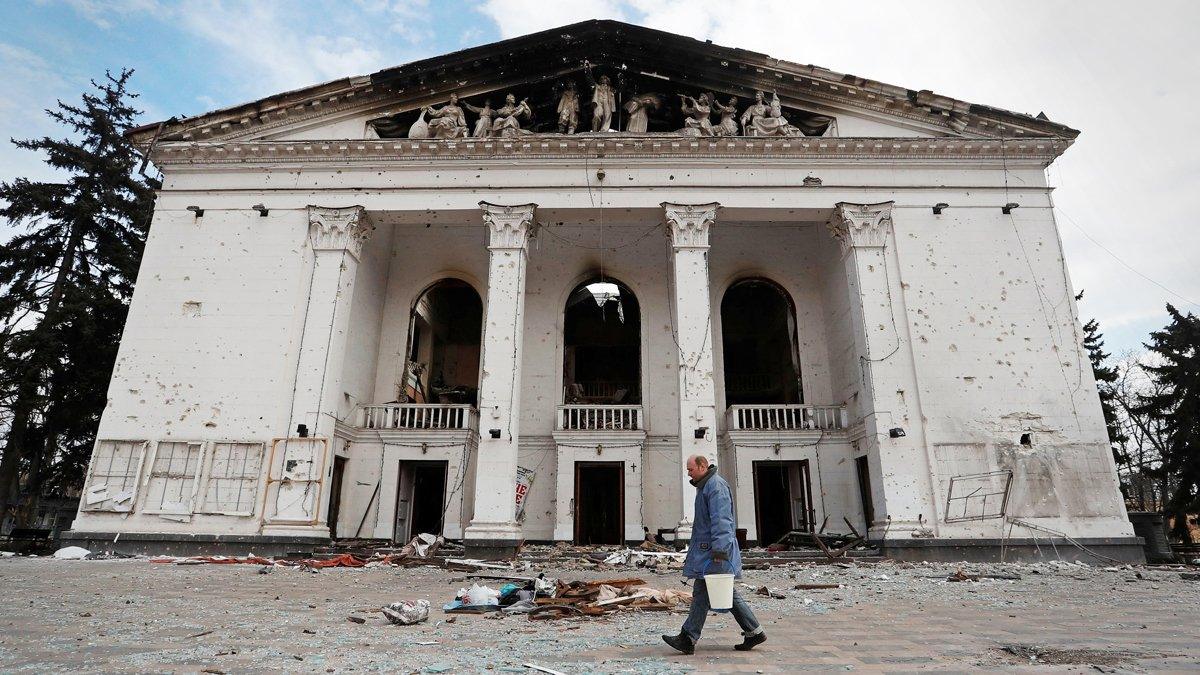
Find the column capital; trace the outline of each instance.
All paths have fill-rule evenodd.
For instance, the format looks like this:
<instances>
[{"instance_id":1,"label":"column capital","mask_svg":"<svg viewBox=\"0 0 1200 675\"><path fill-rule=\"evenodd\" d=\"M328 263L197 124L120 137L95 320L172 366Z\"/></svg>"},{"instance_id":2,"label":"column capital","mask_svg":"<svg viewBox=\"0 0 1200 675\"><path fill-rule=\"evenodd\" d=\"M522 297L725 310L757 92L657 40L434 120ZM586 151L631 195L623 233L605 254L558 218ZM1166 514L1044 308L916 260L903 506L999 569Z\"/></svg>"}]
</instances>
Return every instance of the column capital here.
<instances>
[{"instance_id":1,"label":"column capital","mask_svg":"<svg viewBox=\"0 0 1200 675\"><path fill-rule=\"evenodd\" d=\"M892 215L893 201L871 204L862 204L839 202L835 205L831 219L827 224L833 237L838 240L844 253L853 248L864 247L883 247L886 243L888 235L892 227Z\"/></svg>"},{"instance_id":2,"label":"column capital","mask_svg":"<svg viewBox=\"0 0 1200 675\"><path fill-rule=\"evenodd\" d=\"M483 212L483 218L489 229L489 241L488 248L492 250L503 249L523 250L527 249L528 233L533 224L533 216L537 205L532 203L517 205L501 205L480 201L479 205Z\"/></svg>"},{"instance_id":3,"label":"column capital","mask_svg":"<svg viewBox=\"0 0 1200 675\"><path fill-rule=\"evenodd\" d=\"M664 215L671 235L672 246L676 249L707 249L709 245L709 230L715 219L720 204L716 202L701 204L683 204L663 202Z\"/></svg>"},{"instance_id":4,"label":"column capital","mask_svg":"<svg viewBox=\"0 0 1200 675\"><path fill-rule=\"evenodd\" d=\"M314 250L347 251L356 259L360 258L363 246L374 228L369 224L365 210L361 205L342 208L333 208L308 205L308 209L310 242Z\"/></svg>"}]
</instances>

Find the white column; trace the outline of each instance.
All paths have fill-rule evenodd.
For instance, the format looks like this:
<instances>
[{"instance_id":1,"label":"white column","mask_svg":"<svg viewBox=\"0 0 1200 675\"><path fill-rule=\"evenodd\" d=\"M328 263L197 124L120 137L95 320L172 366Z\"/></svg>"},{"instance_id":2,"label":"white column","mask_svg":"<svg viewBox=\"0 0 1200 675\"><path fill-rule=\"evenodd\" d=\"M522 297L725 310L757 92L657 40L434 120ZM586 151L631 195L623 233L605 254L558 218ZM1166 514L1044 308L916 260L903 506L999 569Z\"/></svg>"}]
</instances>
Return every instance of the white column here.
<instances>
[{"instance_id":1,"label":"white column","mask_svg":"<svg viewBox=\"0 0 1200 675\"><path fill-rule=\"evenodd\" d=\"M342 369L356 273L363 246L372 229L361 206L342 208L328 208L309 206L309 239L314 258L296 375L296 391L291 412L291 426L287 435L295 435L297 424L305 424L312 436L332 437L341 385Z\"/></svg>"},{"instance_id":2,"label":"white column","mask_svg":"<svg viewBox=\"0 0 1200 675\"><path fill-rule=\"evenodd\" d=\"M828 227L840 244L848 283L848 295L857 362L854 369L860 380L856 417L863 422L876 522L868 524L873 535L910 538L916 530L937 529L937 512L932 496L931 471L924 442L923 423L912 402L919 396L900 286L890 280L898 278L898 261L894 246L892 213L893 201L874 204L837 203ZM904 429L905 436L892 439L888 432L894 428Z\"/></svg>"},{"instance_id":3,"label":"white column","mask_svg":"<svg viewBox=\"0 0 1200 675\"><path fill-rule=\"evenodd\" d=\"M489 270L482 350L482 372L479 396L480 415L478 456L473 519L463 535L469 554L480 557L505 557L514 553L523 539L520 526L516 521L515 504L516 473L518 453L523 318L528 235L536 204L504 206L480 202L484 221L489 229Z\"/></svg>"},{"instance_id":4,"label":"white column","mask_svg":"<svg viewBox=\"0 0 1200 675\"><path fill-rule=\"evenodd\" d=\"M717 203L694 205L662 203L672 245L670 290L679 361L678 376L681 464L679 468L681 479L681 519L676 532L677 542L689 541L693 522L695 492L684 470L687 458L692 455L702 455L715 462L717 455L716 403L713 369L712 313L708 265L709 233L719 207Z\"/></svg>"},{"instance_id":5,"label":"white column","mask_svg":"<svg viewBox=\"0 0 1200 675\"><path fill-rule=\"evenodd\" d=\"M356 273L363 246L372 229L361 206L334 208L308 206L308 240L314 256L305 307L287 439L278 444L271 470L265 533L292 533L301 529L319 536L329 536L325 520L329 496L328 483L333 460L335 419L342 390L342 373ZM309 439L296 438L299 423L307 426Z\"/></svg>"}]
</instances>

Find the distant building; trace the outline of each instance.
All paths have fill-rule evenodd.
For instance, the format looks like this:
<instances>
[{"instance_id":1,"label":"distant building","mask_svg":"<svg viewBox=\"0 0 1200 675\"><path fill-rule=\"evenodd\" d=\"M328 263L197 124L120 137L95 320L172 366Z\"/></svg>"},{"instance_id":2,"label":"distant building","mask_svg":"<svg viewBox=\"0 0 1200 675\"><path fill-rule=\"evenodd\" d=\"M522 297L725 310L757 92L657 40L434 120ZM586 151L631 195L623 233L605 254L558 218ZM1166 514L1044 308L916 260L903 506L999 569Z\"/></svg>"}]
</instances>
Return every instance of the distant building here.
<instances>
[{"instance_id":1,"label":"distant building","mask_svg":"<svg viewBox=\"0 0 1200 675\"><path fill-rule=\"evenodd\" d=\"M164 179L72 540L135 549L293 551L340 537L404 540L423 530L465 539L471 555L504 555L524 540L611 544L643 538L643 527L688 539L694 495L682 467L691 453L712 457L735 490L738 525L752 543L769 544L793 529L860 530L894 557L958 559L1034 556L1037 545L1062 534L1108 557L1142 559L1122 502L1050 200L1045 171L1078 134L1059 123L611 21L589 21L136 130Z\"/></svg>"}]
</instances>

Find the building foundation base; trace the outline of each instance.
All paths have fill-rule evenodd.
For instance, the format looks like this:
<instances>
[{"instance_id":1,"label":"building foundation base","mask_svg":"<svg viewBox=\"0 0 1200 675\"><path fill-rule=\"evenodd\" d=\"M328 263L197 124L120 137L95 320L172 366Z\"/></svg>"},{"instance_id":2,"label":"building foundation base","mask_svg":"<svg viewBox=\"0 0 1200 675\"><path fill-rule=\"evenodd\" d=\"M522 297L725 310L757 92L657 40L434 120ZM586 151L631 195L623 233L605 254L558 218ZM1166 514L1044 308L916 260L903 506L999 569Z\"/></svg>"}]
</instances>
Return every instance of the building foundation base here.
<instances>
[{"instance_id":1,"label":"building foundation base","mask_svg":"<svg viewBox=\"0 0 1200 675\"><path fill-rule=\"evenodd\" d=\"M1074 539L1082 548L1063 538L1036 538L926 539L888 539L868 541L870 545L877 547L883 556L894 560L952 562L1044 562L1058 560L1069 562L1080 561L1091 564L1111 564L1115 562L1133 564L1145 564L1143 541L1140 537L1099 537Z\"/></svg>"},{"instance_id":2,"label":"building foundation base","mask_svg":"<svg viewBox=\"0 0 1200 675\"><path fill-rule=\"evenodd\" d=\"M252 554L265 557L310 557L316 548L329 545L332 541L327 537L306 537L290 535L223 535L174 533L88 532L72 530L61 533L61 546L79 546L94 552L110 552L128 554L188 556L203 555L235 555L239 556Z\"/></svg>"}]
</instances>

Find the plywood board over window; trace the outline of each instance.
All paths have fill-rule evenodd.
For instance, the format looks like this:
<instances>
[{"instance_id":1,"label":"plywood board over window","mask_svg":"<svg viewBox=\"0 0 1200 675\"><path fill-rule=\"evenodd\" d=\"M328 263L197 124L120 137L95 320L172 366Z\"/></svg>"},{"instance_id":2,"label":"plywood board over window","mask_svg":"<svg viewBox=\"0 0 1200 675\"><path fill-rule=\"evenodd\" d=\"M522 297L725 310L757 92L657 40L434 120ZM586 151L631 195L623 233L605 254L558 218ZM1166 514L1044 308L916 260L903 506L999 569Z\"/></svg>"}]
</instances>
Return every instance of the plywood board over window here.
<instances>
[{"instance_id":1,"label":"plywood board over window","mask_svg":"<svg viewBox=\"0 0 1200 675\"><path fill-rule=\"evenodd\" d=\"M252 516L256 513L260 486L263 476L264 443L250 442L218 442L211 443L208 469L199 511L206 514L216 514L238 516Z\"/></svg>"},{"instance_id":2,"label":"plywood board over window","mask_svg":"<svg viewBox=\"0 0 1200 675\"><path fill-rule=\"evenodd\" d=\"M131 512L137 495L138 482L149 441L143 440L98 440L89 470L83 501L85 511Z\"/></svg>"},{"instance_id":3,"label":"plywood board over window","mask_svg":"<svg viewBox=\"0 0 1200 675\"><path fill-rule=\"evenodd\" d=\"M164 515L190 515L194 508L201 469L204 460L205 443L198 441L157 441L146 483L146 495L142 511Z\"/></svg>"}]
</instances>

